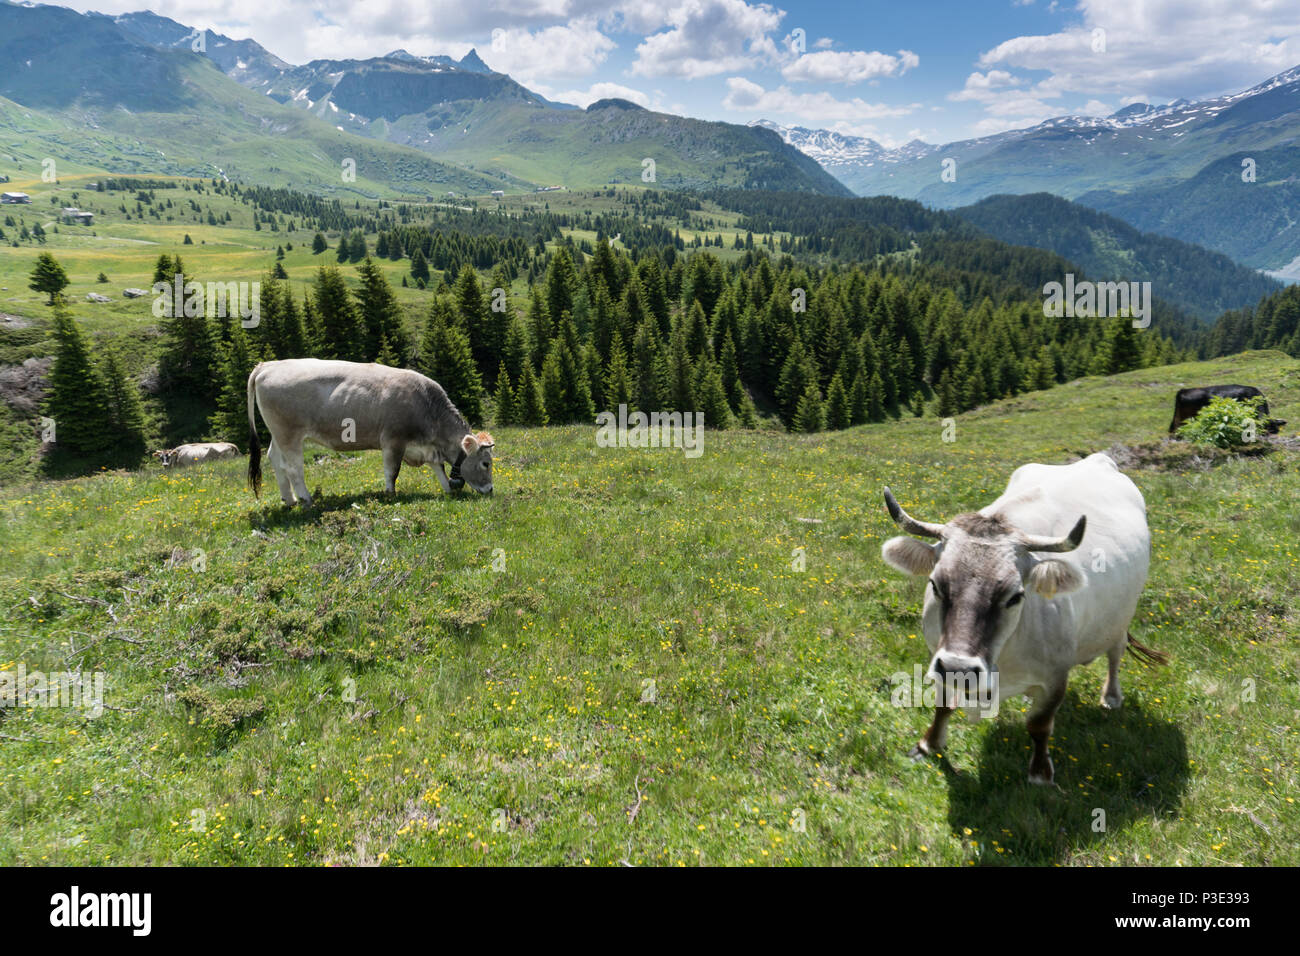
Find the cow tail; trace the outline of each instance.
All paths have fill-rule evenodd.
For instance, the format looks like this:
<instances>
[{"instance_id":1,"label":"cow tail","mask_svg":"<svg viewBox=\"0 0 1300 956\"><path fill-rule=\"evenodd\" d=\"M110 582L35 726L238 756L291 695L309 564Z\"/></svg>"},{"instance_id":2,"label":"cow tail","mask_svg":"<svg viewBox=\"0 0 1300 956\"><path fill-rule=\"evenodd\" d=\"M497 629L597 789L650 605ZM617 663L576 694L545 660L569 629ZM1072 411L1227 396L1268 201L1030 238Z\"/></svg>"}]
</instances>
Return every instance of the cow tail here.
<instances>
[{"instance_id":1,"label":"cow tail","mask_svg":"<svg viewBox=\"0 0 1300 956\"><path fill-rule=\"evenodd\" d=\"M1149 666L1156 665L1168 665L1171 659L1167 653L1149 648L1136 641L1131 634L1128 634L1126 650L1142 663Z\"/></svg>"},{"instance_id":2,"label":"cow tail","mask_svg":"<svg viewBox=\"0 0 1300 956\"><path fill-rule=\"evenodd\" d=\"M260 490L262 481L261 464L261 451L260 442L256 425L256 404L255 381L258 369L256 367L249 375L247 386L247 403L249 427L248 449L249 447L248 483L256 497L260 497Z\"/></svg>"}]
</instances>

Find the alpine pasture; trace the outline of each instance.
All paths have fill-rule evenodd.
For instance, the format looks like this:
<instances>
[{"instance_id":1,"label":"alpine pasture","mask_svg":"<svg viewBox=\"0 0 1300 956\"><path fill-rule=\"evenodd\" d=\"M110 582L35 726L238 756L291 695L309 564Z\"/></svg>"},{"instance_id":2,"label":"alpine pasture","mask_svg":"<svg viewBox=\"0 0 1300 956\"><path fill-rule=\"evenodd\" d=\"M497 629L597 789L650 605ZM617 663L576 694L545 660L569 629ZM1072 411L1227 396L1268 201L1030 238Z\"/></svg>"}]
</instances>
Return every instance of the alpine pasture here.
<instances>
[{"instance_id":1,"label":"alpine pasture","mask_svg":"<svg viewBox=\"0 0 1300 956\"><path fill-rule=\"evenodd\" d=\"M444 495L427 469L404 469L396 498L383 496L380 454L307 456L315 508L290 511L245 489L245 461L166 473L158 467L0 489L0 667L104 673L103 715L67 707L0 710L0 864L466 864L1295 865L1300 744L1297 643L1300 633L1300 458L1294 443L1275 443L1267 454L1200 458L1188 445L1160 445L1178 385L1240 380L1263 388L1277 417L1300 421L1300 362L1275 351L1080 380L958 415L953 433L929 416L806 436L764 431L707 432L701 458L670 449L597 448L594 428L498 429L495 496ZM1056 462L1110 448L1145 495L1153 538L1152 571L1133 626L1139 641L1173 655L1167 669L1123 664L1124 708L1108 713L1098 705L1104 660L1074 671L1052 742L1056 786L1029 785L1022 698L982 725L955 719L944 758L913 763L906 754L930 719L927 709L893 706L891 677L928 661L918 624L923 584L892 573L879 558L880 543L897 532L880 499L887 483L911 513L937 522L993 501L1019 463Z\"/></svg>"}]
</instances>

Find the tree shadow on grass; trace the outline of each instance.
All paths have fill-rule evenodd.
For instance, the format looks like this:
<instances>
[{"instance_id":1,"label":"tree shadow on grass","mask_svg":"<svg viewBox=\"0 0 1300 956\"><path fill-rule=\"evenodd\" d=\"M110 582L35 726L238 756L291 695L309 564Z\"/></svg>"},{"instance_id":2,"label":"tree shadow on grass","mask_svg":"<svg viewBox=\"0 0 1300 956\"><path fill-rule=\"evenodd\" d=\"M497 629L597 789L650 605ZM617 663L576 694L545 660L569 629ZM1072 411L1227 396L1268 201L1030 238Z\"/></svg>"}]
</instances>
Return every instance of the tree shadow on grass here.
<instances>
[{"instance_id":1,"label":"tree shadow on grass","mask_svg":"<svg viewBox=\"0 0 1300 956\"><path fill-rule=\"evenodd\" d=\"M1181 730L1172 722L1150 714L1130 698L1119 711L1109 711L1070 692L1057 715L1051 753L1055 766L1055 786L1035 785L1026 780L1031 746L1021 713L1006 713L984 733L977 773L956 771L945 759L942 766L949 785L949 823L955 835L980 842L980 863L1020 865L1051 865L1074 852L1099 844L1138 818L1176 814L1189 781L1186 741Z\"/></svg>"}]
</instances>

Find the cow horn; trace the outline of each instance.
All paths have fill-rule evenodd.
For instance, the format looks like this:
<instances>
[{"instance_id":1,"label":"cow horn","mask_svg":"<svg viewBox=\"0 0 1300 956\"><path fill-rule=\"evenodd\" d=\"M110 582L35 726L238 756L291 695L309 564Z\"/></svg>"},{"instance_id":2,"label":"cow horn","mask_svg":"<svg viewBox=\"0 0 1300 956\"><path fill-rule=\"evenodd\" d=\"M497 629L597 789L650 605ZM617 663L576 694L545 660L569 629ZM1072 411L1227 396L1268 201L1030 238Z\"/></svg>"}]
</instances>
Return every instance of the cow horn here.
<instances>
[{"instance_id":1,"label":"cow horn","mask_svg":"<svg viewBox=\"0 0 1300 956\"><path fill-rule=\"evenodd\" d=\"M1021 534L1021 542L1027 551L1044 552L1067 552L1076 549L1082 541L1086 528L1087 519L1085 515L1080 517L1068 535L1062 537Z\"/></svg>"},{"instance_id":2,"label":"cow horn","mask_svg":"<svg viewBox=\"0 0 1300 956\"><path fill-rule=\"evenodd\" d=\"M938 538L943 536L945 529L944 525L925 522L915 519L906 513L896 500L890 489L886 487L884 491L885 502L891 517L897 524L910 534L927 537Z\"/></svg>"}]
</instances>

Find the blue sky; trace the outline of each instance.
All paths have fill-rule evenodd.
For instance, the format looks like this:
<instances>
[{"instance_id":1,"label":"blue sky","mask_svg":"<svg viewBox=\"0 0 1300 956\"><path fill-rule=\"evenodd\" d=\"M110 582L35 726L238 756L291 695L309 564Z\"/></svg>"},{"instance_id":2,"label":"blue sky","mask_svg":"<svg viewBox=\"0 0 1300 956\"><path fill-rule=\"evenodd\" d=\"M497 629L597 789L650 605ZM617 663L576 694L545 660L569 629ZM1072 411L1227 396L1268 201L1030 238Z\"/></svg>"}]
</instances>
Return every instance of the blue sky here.
<instances>
[{"instance_id":1,"label":"blue sky","mask_svg":"<svg viewBox=\"0 0 1300 956\"><path fill-rule=\"evenodd\" d=\"M906 2L831 0L782 4L726 0L384 0L156 0L148 9L188 24L255 40L292 63L320 57L373 56L401 47L415 54L462 54L475 46L487 64L549 97L584 105L602 96L622 96L649 107L703 118L745 122L759 118L862 135L896 146L913 138L942 142L1026 126L1063 113L1107 114L1134 101L1161 103L1180 97L1199 99L1247 87L1300 63L1300 0L913 0ZM77 5L117 14L142 8L138 0Z\"/></svg>"}]
</instances>

